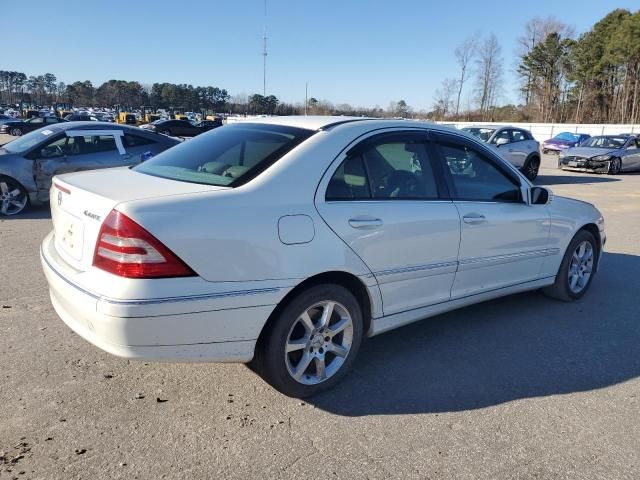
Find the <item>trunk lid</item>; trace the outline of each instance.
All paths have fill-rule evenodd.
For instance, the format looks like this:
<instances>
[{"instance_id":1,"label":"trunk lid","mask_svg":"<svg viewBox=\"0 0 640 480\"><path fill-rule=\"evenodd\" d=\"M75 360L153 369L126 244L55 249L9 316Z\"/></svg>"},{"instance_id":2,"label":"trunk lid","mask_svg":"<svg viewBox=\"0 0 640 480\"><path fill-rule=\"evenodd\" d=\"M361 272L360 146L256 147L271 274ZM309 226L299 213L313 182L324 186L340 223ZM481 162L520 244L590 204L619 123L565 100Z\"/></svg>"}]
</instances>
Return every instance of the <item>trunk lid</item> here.
<instances>
[{"instance_id":1,"label":"trunk lid","mask_svg":"<svg viewBox=\"0 0 640 480\"><path fill-rule=\"evenodd\" d=\"M50 193L51 212L55 235L55 250L71 267L83 272L92 266L95 246L102 223L109 213L120 203L149 198L214 191L228 188L176 181L139 173L128 168L116 168L66 174L54 177Z\"/></svg>"}]
</instances>

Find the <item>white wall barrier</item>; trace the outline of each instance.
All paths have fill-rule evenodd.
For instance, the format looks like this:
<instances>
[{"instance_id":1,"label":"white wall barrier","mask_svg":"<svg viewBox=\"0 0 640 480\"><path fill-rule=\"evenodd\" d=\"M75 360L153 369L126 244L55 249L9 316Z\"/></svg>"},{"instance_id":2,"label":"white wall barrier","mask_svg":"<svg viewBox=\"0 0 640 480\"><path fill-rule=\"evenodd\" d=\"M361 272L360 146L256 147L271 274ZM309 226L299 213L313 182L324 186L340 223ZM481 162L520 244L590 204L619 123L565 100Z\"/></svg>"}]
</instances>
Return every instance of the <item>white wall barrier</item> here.
<instances>
[{"instance_id":1,"label":"white wall barrier","mask_svg":"<svg viewBox=\"0 0 640 480\"><path fill-rule=\"evenodd\" d=\"M578 124L524 123L484 122L436 122L438 123L460 128L467 126L494 126L499 125L519 127L529 130L537 141L541 142L550 138L562 132L583 133L593 136L598 135L613 135L627 133L631 133L640 134L640 125L636 124Z\"/></svg>"}]
</instances>

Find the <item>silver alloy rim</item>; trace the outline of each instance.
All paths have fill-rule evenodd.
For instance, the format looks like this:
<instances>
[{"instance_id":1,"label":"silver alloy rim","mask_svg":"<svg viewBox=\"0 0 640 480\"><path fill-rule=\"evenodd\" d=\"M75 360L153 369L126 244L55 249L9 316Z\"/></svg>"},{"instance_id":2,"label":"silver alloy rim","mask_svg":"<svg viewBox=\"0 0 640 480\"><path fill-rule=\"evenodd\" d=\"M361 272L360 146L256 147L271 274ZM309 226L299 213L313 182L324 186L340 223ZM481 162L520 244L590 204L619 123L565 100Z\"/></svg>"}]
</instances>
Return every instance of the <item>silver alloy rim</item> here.
<instances>
[{"instance_id":1,"label":"silver alloy rim","mask_svg":"<svg viewBox=\"0 0 640 480\"><path fill-rule=\"evenodd\" d=\"M12 129L11 134L13 136L21 136L21 130L16 128L17 129Z\"/></svg>"},{"instance_id":2,"label":"silver alloy rim","mask_svg":"<svg viewBox=\"0 0 640 480\"><path fill-rule=\"evenodd\" d=\"M569 266L568 281L570 290L575 294L578 294L584 290L588 284L592 274L594 261L594 249L590 242L586 241L582 241L576 248L572 256Z\"/></svg>"},{"instance_id":3,"label":"silver alloy rim","mask_svg":"<svg viewBox=\"0 0 640 480\"><path fill-rule=\"evenodd\" d=\"M353 322L351 316L346 308L338 302L327 300L317 303L305 310L296 320L289 331L284 353L287 370L293 379L302 384L311 385L322 383L337 373L345 362L350 351L353 340Z\"/></svg>"},{"instance_id":4,"label":"silver alloy rim","mask_svg":"<svg viewBox=\"0 0 640 480\"><path fill-rule=\"evenodd\" d=\"M528 171L528 178L530 179L536 176L537 173L536 162L532 160L529 164L527 169Z\"/></svg>"},{"instance_id":5,"label":"silver alloy rim","mask_svg":"<svg viewBox=\"0 0 640 480\"><path fill-rule=\"evenodd\" d=\"M10 184L5 181L0 181L0 214L5 215L14 215L20 213L25 207L27 203L27 194L18 187Z\"/></svg>"}]
</instances>

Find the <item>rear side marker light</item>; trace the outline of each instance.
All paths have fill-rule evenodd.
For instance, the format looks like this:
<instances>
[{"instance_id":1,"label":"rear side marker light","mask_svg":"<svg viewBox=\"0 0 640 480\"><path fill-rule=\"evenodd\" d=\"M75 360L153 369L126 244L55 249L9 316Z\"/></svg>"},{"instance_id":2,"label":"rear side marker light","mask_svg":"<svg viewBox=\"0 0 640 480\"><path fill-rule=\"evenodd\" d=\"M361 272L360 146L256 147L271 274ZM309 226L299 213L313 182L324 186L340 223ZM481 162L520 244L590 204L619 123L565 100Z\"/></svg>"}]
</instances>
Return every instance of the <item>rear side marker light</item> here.
<instances>
[{"instance_id":1,"label":"rear side marker light","mask_svg":"<svg viewBox=\"0 0 640 480\"><path fill-rule=\"evenodd\" d=\"M56 183L54 183L55 188L67 194L71 194L70 190L64 187L63 187Z\"/></svg>"},{"instance_id":2,"label":"rear side marker light","mask_svg":"<svg viewBox=\"0 0 640 480\"><path fill-rule=\"evenodd\" d=\"M102 224L98 237L94 254L93 265L98 268L119 276L130 278L165 278L195 276L195 272L150 233L124 214L116 210L112 210Z\"/></svg>"}]
</instances>

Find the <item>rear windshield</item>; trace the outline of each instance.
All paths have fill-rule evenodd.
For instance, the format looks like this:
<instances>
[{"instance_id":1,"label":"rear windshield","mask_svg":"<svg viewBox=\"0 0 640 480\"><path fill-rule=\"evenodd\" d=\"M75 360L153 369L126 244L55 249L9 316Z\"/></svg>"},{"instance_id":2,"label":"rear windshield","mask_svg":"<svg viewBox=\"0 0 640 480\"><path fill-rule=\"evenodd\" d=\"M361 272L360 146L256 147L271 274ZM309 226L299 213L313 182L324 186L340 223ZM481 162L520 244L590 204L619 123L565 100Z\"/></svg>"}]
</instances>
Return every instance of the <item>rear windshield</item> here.
<instances>
[{"instance_id":1,"label":"rear windshield","mask_svg":"<svg viewBox=\"0 0 640 480\"><path fill-rule=\"evenodd\" d=\"M134 168L137 172L180 181L219 186L229 186L234 187L245 183L254 178L284 155L313 134L310 130L275 125L239 123L222 127L200 135L172 148Z\"/></svg>"}]
</instances>

